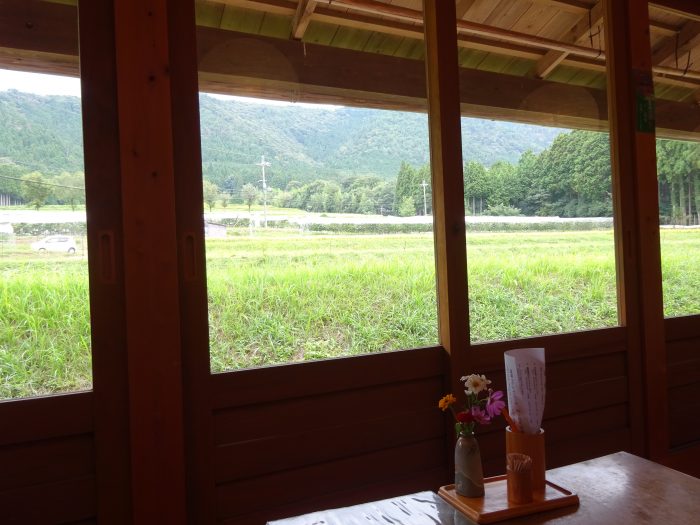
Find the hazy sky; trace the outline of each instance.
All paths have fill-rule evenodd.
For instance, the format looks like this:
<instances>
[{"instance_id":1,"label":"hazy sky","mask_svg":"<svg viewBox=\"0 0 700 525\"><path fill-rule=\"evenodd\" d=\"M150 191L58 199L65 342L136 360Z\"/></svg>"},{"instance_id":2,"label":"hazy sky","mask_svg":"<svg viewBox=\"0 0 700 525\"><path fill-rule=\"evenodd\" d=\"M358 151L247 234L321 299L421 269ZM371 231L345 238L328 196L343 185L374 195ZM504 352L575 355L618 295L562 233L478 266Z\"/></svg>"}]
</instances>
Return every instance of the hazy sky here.
<instances>
[{"instance_id":1,"label":"hazy sky","mask_svg":"<svg viewBox=\"0 0 700 525\"><path fill-rule=\"evenodd\" d=\"M5 91L10 89L42 95L59 95L80 96L80 83L78 78L20 72L0 69L0 91Z\"/></svg>"},{"instance_id":2,"label":"hazy sky","mask_svg":"<svg viewBox=\"0 0 700 525\"><path fill-rule=\"evenodd\" d=\"M42 95L57 95L80 96L80 82L78 78L22 72L0 69L0 91L5 91L10 89ZM209 94L213 97L223 99L232 99L249 102L269 105L292 106L290 105L309 106L330 109L334 109L338 106L297 103L278 101L273 101L243 97L228 96Z\"/></svg>"}]
</instances>

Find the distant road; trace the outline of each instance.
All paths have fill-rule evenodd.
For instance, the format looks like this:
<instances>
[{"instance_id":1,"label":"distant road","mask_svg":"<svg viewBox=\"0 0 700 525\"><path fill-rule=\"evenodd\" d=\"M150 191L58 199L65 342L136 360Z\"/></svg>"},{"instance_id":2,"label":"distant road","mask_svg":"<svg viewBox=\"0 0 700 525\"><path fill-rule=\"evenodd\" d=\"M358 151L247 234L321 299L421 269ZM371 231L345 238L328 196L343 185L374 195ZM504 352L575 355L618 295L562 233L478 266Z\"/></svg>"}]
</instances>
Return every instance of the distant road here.
<instances>
[{"instance_id":1,"label":"distant road","mask_svg":"<svg viewBox=\"0 0 700 525\"><path fill-rule=\"evenodd\" d=\"M397 217L393 216L346 214L329 214L307 213L302 212L294 215L268 214L268 221L287 221L294 224L304 225L311 224L421 224L432 223L434 217L430 216ZM0 223L52 223L85 222L86 218L85 211L62 211L2 210L0 214ZM568 218L555 217L481 216L466 216L464 222L473 224L482 223L495 223L516 224L589 222L593 224L611 221L611 218L604 217ZM204 214L204 219L215 223L225 219L246 219L250 218L258 223L263 223L263 214L259 212L213 212Z\"/></svg>"}]
</instances>

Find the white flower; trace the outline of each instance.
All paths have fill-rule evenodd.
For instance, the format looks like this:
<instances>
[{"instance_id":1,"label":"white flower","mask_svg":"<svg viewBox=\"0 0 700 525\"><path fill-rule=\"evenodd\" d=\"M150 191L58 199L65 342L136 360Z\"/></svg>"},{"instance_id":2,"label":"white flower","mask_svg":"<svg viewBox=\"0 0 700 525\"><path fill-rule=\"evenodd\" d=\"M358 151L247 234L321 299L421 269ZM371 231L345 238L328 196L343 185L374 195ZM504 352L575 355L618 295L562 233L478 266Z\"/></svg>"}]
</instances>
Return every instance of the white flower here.
<instances>
[{"instance_id":1,"label":"white flower","mask_svg":"<svg viewBox=\"0 0 700 525\"><path fill-rule=\"evenodd\" d=\"M462 379L465 383L466 391L465 391L467 395L473 394L477 394L485 390L491 382L484 375L472 374L467 377L463 377Z\"/></svg>"}]
</instances>

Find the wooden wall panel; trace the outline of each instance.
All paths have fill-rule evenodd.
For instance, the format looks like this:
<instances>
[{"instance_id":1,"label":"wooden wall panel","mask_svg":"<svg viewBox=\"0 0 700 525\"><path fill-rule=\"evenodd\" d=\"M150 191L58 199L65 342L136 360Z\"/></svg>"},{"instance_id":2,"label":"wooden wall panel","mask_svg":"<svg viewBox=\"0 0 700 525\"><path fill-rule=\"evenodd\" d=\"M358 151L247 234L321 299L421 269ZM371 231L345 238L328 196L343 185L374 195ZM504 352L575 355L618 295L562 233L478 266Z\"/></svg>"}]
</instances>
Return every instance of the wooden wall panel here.
<instances>
[{"instance_id":1,"label":"wooden wall panel","mask_svg":"<svg viewBox=\"0 0 700 525\"><path fill-rule=\"evenodd\" d=\"M56 525L92 519L96 516L96 496L94 475L81 478L73 479L50 484L43 484L17 488L7 491L0 492L0 509L2 509L2 525Z\"/></svg>"},{"instance_id":2,"label":"wooden wall panel","mask_svg":"<svg viewBox=\"0 0 700 525\"><path fill-rule=\"evenodd\" d=\"M433 348L231 373L212 377L215 393L215 456L217 488L217 516L221 523L260 524L270 519L423 489L434 489L452 480L446 458L451 454L450 435L445 433L446 416L436 409L436 399L449 388L444 371L444 351ZM547 349L548 399L545 415L548 467L554 467L630 448L629 389L624 327L601 330L479 345L470 350L470 370L489 374L496 388L504 388L503 350L520 347L543 346ZM481 431L480 442L487 476L504 472L503 422Z\"/></svg>"},{"instance_id":3,"label":"wooden wall panel","mask_svg":"<svg viewBox=\"0 0 700 525\"><path fill-rule=\"evenodd\" d=\"M262 525L268 521L306 513L314 510L336 508L368 501L373 501L393 497L399 494L408 494L424 490L428 487L438 487L445 483L445 470L442 466L436 469L405 475L398 479L378 482L368 476L365 484L351 489L317 496L312 495L306 500L282 505L262 511L223 519L219 523L223 525Z\"/></svg>"},{"instance_id":4,"label":"wooden wall panel","mask_svg":"<svg viewBox=\"0 0 700 525\"><path fill-rule=\"evenodd\" d=\"M231 407L220 407L214 412L215 470L218 519L239 523L264 523L267 519L329 506L333 502L345 505L367 500L371 495L386 497L408 491L435 488L449 479L447 466L448 444L443 416L437 408L437 402L445 390L444 350L431 348L260 369L212 376L217 404L229 398L233 403Z\"/></svg>"},{"instance_id":5,"label":"wooden wall panel","mask_svg":"<svg viewBox=\"0 0 700 525\"><path fill-rule=\"evenodd\" d=\"M287 365L237 371L233 373L222 373L211 376L214 409L229 408L275 401L281 399L280 392L284 393L283 399L290 399L363 388L439 375L445 371L446 357L438 346L407 351L401 351L311 362L298 363Z\"/></svg>"},{"instance_id":6,"label":"wooden wall panel","mask_svg":"<svg viewBox=\"0 0 700 525\"><path fill-rule=\"evenodd\" d=\"M344 458L330 463L311 464L301 469L278 472L272 475L252 478L239 482L220 486L217 490L217 506L220 518L227 518L245 511L256 511L267 510L272 507L272 501L276 505L301 501L313 494L317 496L360 487L370 482L385 481L397 481L406 476L425 471L431 471L443 465L446 453L445 439L441 437L401 447L393 447L361 456ZM424 489L434 488L424 484ZM406 488L401 487L400 492L405 492ZM332 433L327 438L332 442ZM367 499L363 496L358 502Z\"/></svg>"},{"instance_id":7,"label":"wooden wall panel","mask_svg":"<svg viewBox=\"0 0 700 525\"><path fill-rule=\"evenodd\" d=\"M511 349L527 347L544 347L546 352L547 394L543 427L546 431L547 467L551 468L622 450L630 450L629 391L628 368L625 344L626 329L619 327L615 328L474 345L472 349L470 372L486 373L496 389L505 389L503 352ZM479 440L486 476L505 473L505 452L504 421L499 421L491 426L481 428Z\"/></svg>"},{"instance_id":8,"label":"wooden wall panel","mask_svg":"<svg viewBox=\"0 0 700 525\"><path fill-rule=\"evenodd\" d=\"M4 424L0 436L0 446L23 443L45 439L89 433L93 430L92 409L93 396L91 391L80 393L4 401L0 402L0 422L7 422L12 421L11 425Z\"/></svg>"},{"instance_id":9,"label":"wooden wall panel","mask_svg":"<svg viewBox=\"0 0 700 525\"><path fill-rule=\"evenodd\" d=\"M690 446L700 449L700 315L666 319L668 372L668 395L670 444L672 450ZM680 462L678 466L687 471L690 465ZM700 467L696 467L695 472L700 472Z\"/></svg>"},{"instance_id":10,"label":"wooden wall panel","mask_svg":"<svg viewBox=\"0 0 700 525\"><path fill-rule=\"evenodd\" d=\"M4 424L0 436L0 523L7 525L51 524L68 523L93 519L96 515L95 453L92 430L92 392L0 402L0 421L13 423Z\"/></svg>"},{"instance_id":11,"label":"wooden wall panel","mask_svg":"<svg viewBox=\"0 0 700 525\"><path fill-rule=\"evenodd\" d=\"M69 437L30 442L25 444L0 447L0 462L2 473L0 480L0 492L19 487L59 482L68 479L87 477L94 475L94 455L93 438L91 434Z\"/></svg>"}]
</instances>

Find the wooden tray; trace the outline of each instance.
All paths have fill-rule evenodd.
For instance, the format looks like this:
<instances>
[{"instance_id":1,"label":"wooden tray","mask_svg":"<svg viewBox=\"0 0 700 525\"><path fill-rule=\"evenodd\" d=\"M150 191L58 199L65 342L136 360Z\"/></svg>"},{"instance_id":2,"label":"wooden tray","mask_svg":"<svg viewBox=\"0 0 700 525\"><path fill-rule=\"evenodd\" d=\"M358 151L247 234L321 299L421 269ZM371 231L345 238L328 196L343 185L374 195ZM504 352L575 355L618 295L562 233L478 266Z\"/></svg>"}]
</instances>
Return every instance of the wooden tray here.
<instances>
[{"instance_id":1,"label":"wooden tray","mask_svg":"<svg viewBox=\"0 0 700 525\"><path fill-rule=\"evenodd\" d=\"M508 502L507 495L506 475L484 479L485 496L481 498L469 498L456 494L454 484L444 486L439 489L439 495L449 503L477 523L482 524L492 523L511 518L568 506L579 505L579 499L576 494L549 481L546 481L545 494L543 499L535 499L531 502L526 504L513 504Z\"/></svg>"}]
</instances>

